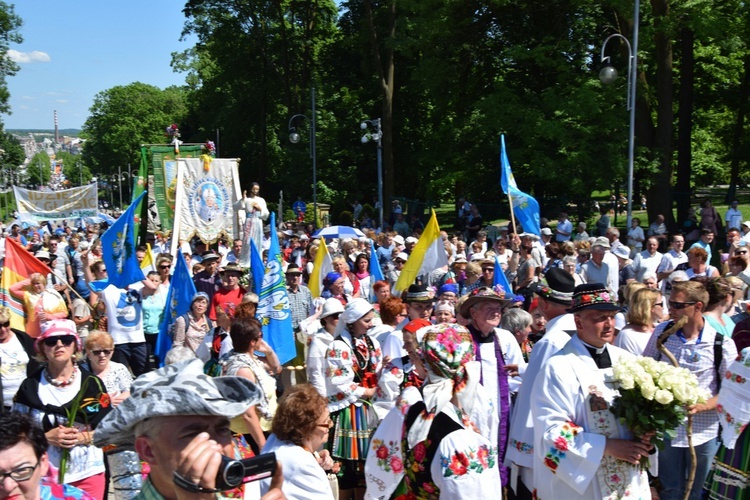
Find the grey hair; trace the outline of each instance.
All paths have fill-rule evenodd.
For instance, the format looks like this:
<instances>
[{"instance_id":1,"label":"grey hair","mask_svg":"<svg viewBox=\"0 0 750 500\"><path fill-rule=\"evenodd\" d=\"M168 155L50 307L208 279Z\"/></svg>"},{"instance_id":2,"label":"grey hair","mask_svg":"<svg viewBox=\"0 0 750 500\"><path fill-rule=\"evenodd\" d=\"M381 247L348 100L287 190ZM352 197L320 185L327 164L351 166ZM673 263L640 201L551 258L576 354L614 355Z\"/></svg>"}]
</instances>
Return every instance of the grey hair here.
<instances>
[{"instance_id":1,"label":"grey hair","mask_svg":"<svg viewBox=\"0 0 750 500\"><path fill-rule=\"evenodd\" d=\"M165 365L169 365L177 363L185 360L197 358L196 357L195 353L189 348L185 346L176 346L168 351L165 357Z\"/></svg>"},{"instance_id":2,"label":"grey hair","mask_svg":"<svg viewBox=\"0 0 750 500\"><path fill-rule=\"evenodd\" d=\"M501 324L503 329L505 329L515 334L516 332L524 330L532 324L533 319L531 314L524 310L519 308L513 308L503 313Z\"/></svg>"},{"instance_id":3,"label":"grey hair","mask_svg":"<svg viewBox=\"0 0 750 500\"><path fill-rule=\"evenodd\" d=\"M574 263L572 264L577 264L577 260L576 256L570 255L566 255L568 256L563 257L562 262L563 264Z\"/></svg>"},{"instance_id":4,"label":"grey hair","mask_svg":"<svg viewBox=\"0 0 750 500\"><path fill-rule=\"evenodd\" d=\"M657 276L654 272L650 271L648 271L644 273L642 277L641 282L645 282L647 279L651 279L652 278L657 281L658 281Z\"/></svg>"},{"instance_id":5,"label":"grey hair","mask_svg":"<svg viewBox=\"0 0 750 500\"><path fill-rule=\"evenodd\" d=\"M614 227L611 227L607 229L607 233L612 234L618 237L619 239L620 233L620 232L618 228Z\"/></svg>"},{"instance_id":6,"label":"grey hair","mask_svg":"<svg viewBox=\"0 0 750 500\"><path fill-rule=\"evenodd\" d=\"M259 296L253 292L247 292L243 297L241 301L241 303L253 303L257 305L259 302Z\"/></svg>"}]
</instances>

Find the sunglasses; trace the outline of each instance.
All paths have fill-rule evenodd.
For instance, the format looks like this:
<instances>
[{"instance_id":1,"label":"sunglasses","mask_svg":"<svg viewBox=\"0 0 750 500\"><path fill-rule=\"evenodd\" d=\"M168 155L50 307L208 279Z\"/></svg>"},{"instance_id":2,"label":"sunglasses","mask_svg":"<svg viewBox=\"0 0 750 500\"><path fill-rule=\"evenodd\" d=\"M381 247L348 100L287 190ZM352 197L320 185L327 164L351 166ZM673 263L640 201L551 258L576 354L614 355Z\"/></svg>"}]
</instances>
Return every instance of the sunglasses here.
<instances>
[{"instance_id":1,"label":"sunglasses","mask_svg":"<svg viewBox=\"0 0 750 500\"><path fill-rule=\"evenodd\" d=\"M63 336L57 336L45 338L43 341L44 345L48 347L55 347L59 340L63 346L67 347L71 345L76 341L76 337L72 335L65 335Z\"/></svg>"},{"instance_id":2,"label":"sunglasses","mask_svg":"<svg viewBox=\"0 0 750 500\"><path fill-rule=\"evenodd\" d=\"M681 310L686 308L697 303L697 301L687 302L677 302L669 301L669 307L676 310Z\"/></svg>"},{"instance_id":3,"label":"sunglasses","mask_svg":"<svg viewBox=\"0 0 750 500\"><path fill-rule=\"evenodd\" d=\"M734 253L737 255L747 254L749 252L746 250L739 250Z\"/></svg>"},{"instance_id":4,"label":"sunglasses","mask_svg":"<svg viewBox=\"0 0 750 500\"><path fill-rule=\"evenodd\" d=\"M90 353L96 356L100 356L103 355L108 356L113 353L113 349L102 349L100 350L91 350Z\"/></svg>"},{"instance_id":5,"label":"sunglasses","mask_svg":"<svg viewBox=\"0 0 750 500\"><path fill-rule=\"evenodd\" d=\"M158 269L168 269L171 267L168 265L163 265L158 267L160 268Z\"/></svg>"},{"instance_id":6,"label":"sunglasses","mask_svg":"<svg viewBox=\"0 0 750 500\"><path fill-rule=\"evenodd\" d=\"M0 327L9 328L10 326L10 321L7 321L3 323L0 323Z\"/></svg>"}]
</instances>

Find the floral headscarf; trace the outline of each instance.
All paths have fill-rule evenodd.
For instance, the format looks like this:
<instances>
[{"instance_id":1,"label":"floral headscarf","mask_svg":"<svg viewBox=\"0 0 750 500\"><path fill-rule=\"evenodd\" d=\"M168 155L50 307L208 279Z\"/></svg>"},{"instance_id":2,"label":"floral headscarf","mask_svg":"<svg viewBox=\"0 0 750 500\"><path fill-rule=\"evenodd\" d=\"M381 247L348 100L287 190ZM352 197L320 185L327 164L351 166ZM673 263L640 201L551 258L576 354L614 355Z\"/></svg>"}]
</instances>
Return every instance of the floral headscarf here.
<instances>
[{"instance_id":1,"label":"floral headscarf","mask_svg":"<svg viewBox=\"0 0 750 500\"><path fill-rule=\"evenodd\" d=\"M413 424L408 434L408 445L412 447L427 438L433 419L451 400L455 394L461 408L466 415L470 414L475 399L476 389L480 376L480 364L474 360L474 348L470 332L465 327L455 324L444 323L425 327L417 334L422 337L422 353L427 374L427 382L423 389L423 399L426 408Z\"/></svg>"}]
</instances>

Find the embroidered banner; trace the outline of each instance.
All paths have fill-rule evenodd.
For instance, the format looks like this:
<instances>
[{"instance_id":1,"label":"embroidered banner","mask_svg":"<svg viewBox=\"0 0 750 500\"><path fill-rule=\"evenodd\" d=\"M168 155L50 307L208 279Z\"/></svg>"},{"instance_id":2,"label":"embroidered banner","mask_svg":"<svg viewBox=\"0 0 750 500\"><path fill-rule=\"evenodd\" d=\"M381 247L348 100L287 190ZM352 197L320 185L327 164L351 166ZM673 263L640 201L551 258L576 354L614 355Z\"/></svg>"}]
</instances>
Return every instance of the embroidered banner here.
<instances>
[{"instance_id":1,"label":"embroidered banner","mask_svg":"<svg viewBox=\"0 0 750 500\"><path fill-rule=\"evenodd\" d=\"M152 157L152 163L154 179L154 195L158 212L161 230L168 231L173 229L175 202L177 169L176 158L186 158L199 157L201 152L201 145L181 146L179 154L175 155L174 146L166 145L164 146L153 146L149 147Z\"/></svg>"},{"instance_id":2,"label":"embroidered banner","mask_svg":"<svg viewBox=\"0 0 750 500\"><path fill-rule=\"evenodd\" d=\"M34 191L14 186L14 192L20 220L38 222L50 220L75 219L87 217L94 217L98 215L98 195L96 182L88 185L65 190L51 191Z\"/></svg>"},{"instance_id":3,"label":"embroidered banner","mask_svg":"<svg viewBox=\"0 0 750 500\"><path fill-rule=\"evenodd\" d=\"M204 167L204 162L198 158L179 158L177 162L177 173L174 236L172 242L174 252L179 241L187 241L195 235L208 244L217 241L222 234L230 240L234 238L237 223L234 204L239 198L240 190L237 163L237 159L213 159L208 166L208 171Z\"/></svg>"}]
</instances>

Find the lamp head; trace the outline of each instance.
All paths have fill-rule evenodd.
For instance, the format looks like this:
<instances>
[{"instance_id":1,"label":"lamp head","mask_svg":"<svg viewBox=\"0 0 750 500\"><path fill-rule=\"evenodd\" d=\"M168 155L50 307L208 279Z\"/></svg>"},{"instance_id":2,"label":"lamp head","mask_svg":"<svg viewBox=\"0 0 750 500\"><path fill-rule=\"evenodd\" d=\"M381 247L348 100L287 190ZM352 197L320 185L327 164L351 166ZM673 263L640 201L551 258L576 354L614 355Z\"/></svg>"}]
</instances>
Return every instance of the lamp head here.
<instances>
[{"instance_id":1,"label":"lamp head","mask_svg":"<svg viewBox=\"0 0 750 500\"><path fill-rule=\"evenodd\" d=\"M362 122L360 125L360 127L362 130L366 130L367 128L367 124L366 122Z\"/></svg>"},{"instance_id":2,"label":"lamp head","mask_svg":"<svg viewBox=\"0 0 750 500\"><path fill-rule=\"evenodd\" d=\"M364 145L365 144L369 142L369 138L368 135L365 135L361 137L361 141Z\"/></svg>"},{"instance_id":3,"label":"lamp head","mask_svg":"<svg viewBox=\"0 0 750 500\"><path fill-rule=\"evenodd\" d=\"M299 143L300 139L300 135L294 130L290 133L289 137L289 141L294 144L295 144Z\"/></svg>"},{"instance_id":4,"label":"lamp head","mask_svg":"<svg viewBox=\"0 0 750 500\"><path fill-rule=\"evenodd\" d=\"M599 78L602 83L606 84L610 84L614 82L618 77L618 73L616 69L607 61L605 65L602 68L599 73Z\"/></svg>"}]
</instances>

